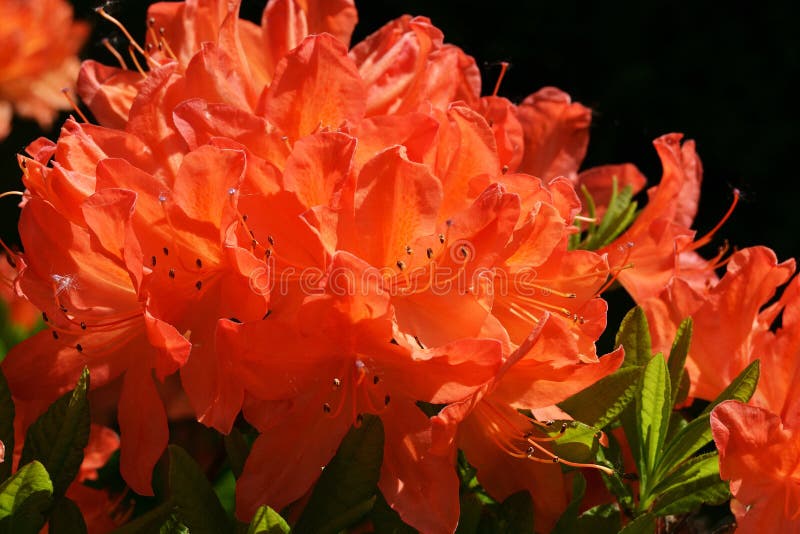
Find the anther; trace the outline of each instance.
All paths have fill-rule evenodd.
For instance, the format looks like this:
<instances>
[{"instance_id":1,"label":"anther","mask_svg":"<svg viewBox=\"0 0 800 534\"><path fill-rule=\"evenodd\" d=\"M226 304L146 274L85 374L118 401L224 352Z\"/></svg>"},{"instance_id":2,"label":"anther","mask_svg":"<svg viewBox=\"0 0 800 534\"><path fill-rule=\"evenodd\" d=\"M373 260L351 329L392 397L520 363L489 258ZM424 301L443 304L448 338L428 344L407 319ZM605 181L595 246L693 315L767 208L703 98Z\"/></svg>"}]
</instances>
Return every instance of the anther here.
<instances>
[{"instance_id":1,"label":"anther","mask_svg":"<svg viewBox=\"0 0 800 534\"><path fill-rule=\"evenodd\" d=\"M405 269L406 266L404 262L399 260L396 263L397 266L401 271Z\"/></svg>"},{"instance_id":2,"label":"anther","mask_svg":"<svg viewBox=\"0 0 800 534\"><path fill-rule=\"evenodd\" d=\"M380 377L377 375L376 374L373 378L373 384L377 385L380 381Z\"/></svg>"},{"instance_id":3,"label":"anther","mask_svg":"<svg viewBox=\"0 0 800 534\"><path fill-rule=\"evenodd\" d=\"M202 268L202 260L199 258L197 258L195 263L198 268Z\"/></svg>"},{"instance_id":4,"label":"anther","mask_svg":"<svg viewBox=\"0 0 800 534\"><path fill-rule=\"evenodd\" d=\"M48 322L48 317L46 313L47 312L42 312L42 318L44 322Z\"/></svg>"},{"instance_id":5,"label":"anther","mask_svg":"<svg viewBox=\"0 0 800 534\"><path fill-rule=\"evenodd\" d=\"M75 347L78 352L81 353L83 352L83 348L81 344L76 344L76 346Z\"/></svg>"},{"instance_id":6,"label":"anther","mask_svg":"<svg viewBox=\"0 0 800 534\"><path fill-rule=\"evenodd\" d=\"M163 253L166 257L167 256L169 255L169 251L167 247L163 247Z\"/></svg>"},{"instance_id":7,"label":"anther","mask_svg":"<svg viewBox=\"0 0 800 534\"><path fill-rule=\"evenodd\" d=\"M553 463L559 463L560 460L558 456L554 456L552 459Z\"/></svg>"},{"instance_id":8,"label":"anther","mask_svg":"<svg viewBox=\"0 0 800 534\"><path fill-rule=\"evenodd\" d=\"M228 320L235 323L240 324L242 323L242 321L235 317L230 317Z\"/></svg>"},{"instance_id":9,"label":"anther","mask_svg":"<svg viewBox=\"0 0 800 534\"><path fill-rule=\"evenodd\" d=\"M168 276L172 279L176 278L175 277L175 270L172 268L170 268L168 274Z\"/></svg>"},{"instance_id":10,"label":"anther","mask_svg":"<svg viewBox=\"0 0 800 534\"><path fill-rule=\"evenodd\" d=\"M62 304L59 305L60 310L64 313L67 313L68 309Z\"/></svg>"},{"instance_id":11,"label":"anther","mask_svg":"<svg viewBox=\"0 0 800 534\"><path fill-rule=\"evenodd\" d=\"M506 174L507 173L509 169L508 165L503 165L502 169L501 170L502 174Z\"/></svg>"},{"instance_id":12,"label":"anther","mask_svg":"<svg viewBox=\"0 0 800 534\"><path fill-rule=\"evenodd\" d=\"M274 236L268 235L267 239L269 244L272 246L275 246L275 241L273 237Z\"/></svg>"},{"instance_id":13,"label":"anther","mask_svg":"<svg viewBox=\"0 0 800 534\"><path fill-rule=\"evenodd\" d=\"M333 384L334 388L339 389L341 386L341 380L338 378L334 378L333 380Z\"/></svg>"},{"instance_id":14,"label":"anther","mask_svg":"<svg viewBox=\"0 0 800 534\"><path fill-rule=\"evenodd\" d=\"M390 395L387 394L384 399L384 402L385 406L388 406L391 400Z\"/></svg>"},{"instance_id":15,"label":"anther","mask_svg":"<svg viewBox=\"0 0 800 534\"><path fill-rule=\"evenodd\" d=\"M362 425L363 421L363 416L362 414L358 414L356 418L355 424L356 428L360 427Z\"/></svg>"},{"instance_id":16,"label":"anther","mask_svg":"<svg viewBox=\"0 0 800 534\"><path fill-rule=\"evenodd\" d=\"M270 310L268 310L262 318L262 320L264 320L268 318L271 314L272 312L271 308Z\"/></svg>"},{"instance_id":17,"label":"anther","mask_svg":"<svg viewBox=\"0 0 800 534\"><path fill-rule=\"evenodd\" d=\"M151 258L151 263L153 267L155 267L157 262L157 260L156 256L153 255Z\"/></svg>"},{"instance_id":18,"label":"anther","mask_svg":"<svg viewBox=\"0 0 800 534\"><path fill-rule=\"evenodd\" d=\"M431 259L433 255L433 249L431 248L427 248L426 253L428 259Z\"/></svg>"},{"instance_id":19,"label":"anther","mask_svg":"<svg viewBox=\"0 0 800 534\"><path fill-rule=\"evenodd\" d=\"M228 194L231 196L235 195L236 194L236 190L235 188L231 188L228 190Z\"/></svg>"},{"instance_id":20,"label":"anther","mask_svg":"<svg viewBox=\"0 0 800 534\"><path fill-rule=\"evenodd\" d=\"M409 246L406 246L406 250L405 248L407 254L410 255L413 253L413 249Z\"/></svg>"},{"instance_id":21,"label":"anther","mask_svg":"<svg viewBox=\"0 0 800 534\"><path fill-rule=\"evenodd\" d=\"M248 218L248 216L249 215L246 214L242 215L242 220L243 222L247 222Z\"/></svg>"},{"instance_id":22,"label":"anther","mask_svg":"<svg viewBox=\"0 0 800 534\"><path fill-rule=\"evenodd\" d=\"M331 407L329 403L324 403L323 406L323 411L327 414L331 413Z\"/></svg>"},{"instance_id":23,"label":"anther","mask_svg":"<svg viewBox=\"0 0 800 534\"><path fill-rule=\"evenodd\" d=\"M86 326L85 322L81 321L80 323L80 327L82 330L86 330L87 326Z\"/></svg>"},{"instance_id":24,"label":"anther","mask_svg":"<svg viewBox=\"0 0 800 534\"><path fill-rule=\"evenodd\" d=\"M54 339L57 340L59 339L59 335L58 334L55 330L52 330L51 332Z\"/></svg>"},{"instance_id":25,"label":"anther","mask_svg":"<svg viewBox=\"0 0 800 534\"><path fill-rule=\"evenodd\" d=\"M151 17L148 20L149 27L150 26L154 26L155 22L156 22L155 18Z\"/></svg>"},{"instance_id":26,"label":"anther","mask_svg":"<svg viewBox=\"0 0 800 534\"><path fill-rule=\"evenodd\" d=\"M202 281L197 281L195 285L195 286L197 290L201 290L202 286Z\"/></svg>"},{"instance_id":27,"label":"anther","mask_svg":"<svg viewBox=\"0 0 800 534\"><path fill-rule=\"evenodd\" d=\"M445 241L445 237L442 233L438 234L438 238L440 243L443 244Z\"/></svg>"}]
</instances>

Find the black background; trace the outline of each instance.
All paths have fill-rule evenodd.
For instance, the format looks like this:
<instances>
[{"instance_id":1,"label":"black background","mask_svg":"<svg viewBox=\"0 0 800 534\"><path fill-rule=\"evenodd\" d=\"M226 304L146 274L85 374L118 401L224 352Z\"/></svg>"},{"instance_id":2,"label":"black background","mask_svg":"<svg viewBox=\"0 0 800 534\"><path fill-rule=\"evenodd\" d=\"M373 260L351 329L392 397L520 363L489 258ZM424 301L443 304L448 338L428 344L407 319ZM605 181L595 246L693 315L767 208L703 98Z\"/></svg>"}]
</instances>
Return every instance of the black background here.
<instances>
[{"instance_id":1,"label":"black background","mask_svg":"<svg viewBox=\"0 0 800 534\"><path fill-rule=\"evenodd\" d=\"M516 102L544 85L556 85L595 111L586 166L627 161L637 164L653 184L660 179L660 165L650 142L663 133L679 131L696 140L705 169L700 213L695 226L702 232L712 228L731 202L733 186L743 190L744 201L719 235L738 247L765 244L775 249L781 259L800 254L800 241L796 237L798 206L795 165L798 119L794 80L800 72L800 42L796 29L800 13L796 3L644 2L633 0L606 2L496 0L492 1L455 1L392 0L358 2L360 21L352 43L358 42L383 24L404 13L429 16L444 32L446 41L458 45L476 58L484 74L484 93L492 91L501 60L512 64L499 93ZM0 146L0 183L3 190L21 187L14 154L42 132L31 122L15 119L13 134ZM95 2L75 0L76 16L92 23L94 31L82 55L114 63L99 43L101 38L118 36L113 27L92 12ZM123 0L109 4L107 9L126 24L135 35L142 36L147 2ZM5 198L0 205L0 234L7 242L16 243L14 199ZM242 16L258 21L265 1L243 0ZM56 136L57 129L44 135Z\"/></svg>"}]
</instances>

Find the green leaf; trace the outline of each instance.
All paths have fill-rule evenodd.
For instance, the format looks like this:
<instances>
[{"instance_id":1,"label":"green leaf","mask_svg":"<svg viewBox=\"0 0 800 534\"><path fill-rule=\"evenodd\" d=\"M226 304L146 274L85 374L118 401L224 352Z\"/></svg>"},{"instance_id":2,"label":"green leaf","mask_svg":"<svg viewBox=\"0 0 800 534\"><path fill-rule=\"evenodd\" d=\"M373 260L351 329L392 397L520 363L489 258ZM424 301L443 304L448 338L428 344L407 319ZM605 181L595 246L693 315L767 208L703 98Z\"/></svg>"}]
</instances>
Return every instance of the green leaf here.
<instances>
[{"instance_id":1,"label":"green leaf","mask_svg":"<svg viewBox=\"0 0 800 534\"><path fill-rule=\"evenodd\" d=\"M655 486L652 492L655 495L666 493L677 489L698 479L710 476L714 476L719 480L719 458L717 452L713 451L690 459L683 463Z\"/></svg>"},{"instance_id":2,"label":"green leaf","mask_svg":"<svg viewBox=\"0 0 800 534\"><path fill-rule=\"evenodd\" d=\"M261 506L256 512L254 517L249 526L247 534L287 534L291 531L288 523L274 510L268 506Z\"/></svg>"},{"instance_id":3,"label":"green leaf","mask_svg":"<svg viewBox=\"0 0 800 534\"><path fill-rule=\"evenodd\" d=\"M234 427L229 434L224 436L224 444L230 465L234 475L238 479L243 470L245 462L250 451L250 447L243 433Z\"/></svg>"},{"instance_id":4,"label":"green leaf","mask_svg":"<svg viewBox=\"0 0 800 534\"><path fill-rule=\"evenodd\" d=\"M562 409L578 420L595 427L602 428L614 421L625 408L635 398L639 380L643 372L642 367L630 366L618 370L559 404Z\"/></svg>"},{"instance_id":5,"label":"green leaf","mask_svg":"<svg viewBox=\"0 0 800 534\"><path fill-rule=\"evenodd\" d=\"M671 387L671 405L674 406L678 400L683 378L685 375L684 368L691 341L693 325L692 319L688 317L680 325L677 331L669 354L668 365Z\"/></svg>"},{"instance_id":6,"label":"green leaf","mask_svg":"<svg viewBox=\"0 0 800 534\"><path fill-rule=\"evenodd\" d=\"M484 505L477 495L471 492L465 492L460 495L459 503L460 505L460 514L458 523L455 534L478 534L480 527L482 513Z\"/></svg>"},{"instance_id":7,"label":"green leaf","mask_svg":"<svg viewBox=\"0 0 800 534\"><path fill-rule=\"evenodd\" d=\"M625 511L633 511L634 501L632 489L630 484L625 483L621 475L623 468L623 463L622 448L613 433L607 433L608 443L608 448L600 448L598 451L598 463L615 469L614 475L607 475L601 472L600 474L607 489L616 497L619 504Z\"/></svg>"},{"instance_id":8,"label":"green leaf","mask_svg":"<svg viewBox=\"0 0 800 534\"><path fill-rule=\"evenodd\" d=\"M718 475L710 475L703 478L699 478L676 489L668 492L659 497L653 508L653 513L661 516L686 514L695 510L703 504L718 505L728 501L731 497L728 482L720 480Z\"/></svg>"},{"instance_id":9,"label":"green leaf","mask_svg":"<svg viewBox=\"0 0 800 534\"><path fill-rule=\"evenodd\" d=\"M572 497L570 502L556 524L552 532L554 534L570 534L576 532L577 523L579 508L585 494L586 488L586 480L580 472L576 472L573 481L573 486Z\"/></svg>"},{"instance_id":10,"label":"green leaf","mask_svg":"<svg viewBox=\"0 0 800 534\"><path fill-rule=\"evenodd\" d=\"M173 504L170 500L162 503L155 508L114 530L113 534L139 534L160 531L160 528L166 525L173 525L173 517L175 512Z\"/></svg>"},{"instance_id":11,"label":"green leaf","mask_svg":"<svg viewBox=\"0 0 800 534\"><path fill-rule=\"evenodd\" d=\"M665 441L672 409L671 400L671 392L666 362L662 356L659 354L652 357L645 369L636 403L637 426L639 430L640 461L639 466L640 484L640 493L643 497L647 495L655 482L652 477Z\"/></svg>"},{"instance_id":12,"label":"green leaf","mask_svg":"<svg viewBox=\"0 0 800 534\"><path fill-rule=\"evenodd\" d=\"M2 442L5 449L6 458L4 462L0 463L0 482L5 480L11 475L12 460L14 445L14 428L15 408L7 382L0 368L0 414L4 414L0 418L0 442Z\"/></svg>"},{"instance_id":13,"label":"green leaf","mask_svg":"<svg viewBox=\"0 0 800 534\"><path fill-rule=\"evenodd\" d=\"M553 443L553 452L558 456L563 459L575 462L589 462L594 461L599 447L599 439L602 433L598 428L590 426L578 421L568 420L563 421L554 421L552 425L553 431L550 435L555 437L559 435L555 433L556 429L564 429L564 431Z\"/></svg>"},{"instance_id":14,"label":"green leaf","mask_svg":"<svg viewBox=\"0 0 800 534\"><path fill-rule=\"evenodd\" d=\"M336 455L324 469L315 487L308 503L295 528L294 533L301 534L305 532L316 533L337 532L358 520L370 510L375 501L376 487L379 478L383 455L383 426L379 417L365 415L360 427L351 429L342 441Z\"/></svg>"},{"instance_id":15,"label":"green leaf","mask_svg":"<svg viewBox=\"0 0 800 534\"><path fill-rule=\"evenodd\" d=\"M713 402L709 404L697 418L690 422L673 437L667 444L659 462L658 471L662 475L668 473L683 461L712 440L709 418L711 410L721 402L732 399L747 402L755 391L758 381L760 365L757 359L741 372L734 380Z\"/></svg>"},{"instance_id":16,"label":"green leaf","mask_svg":"<svg viewBox=\"0 0 800 534\"><path fill-rule=\"evenodd\" d=\"M646 513L638 517L626 525L623 529L619 531L619 534L652 534L655 532L656 520L656 515L650 513Z\"/></svg>"},{"instance_id":17,"label":"green leaf","mask_svg":"<svg viewBox=\"0 0 800 534\"><path fill-rule=\"evenodd\" d=\"M173 512L161 526L159 530L159 534L190 534L189 529L181 521L177 515Z\"/></svg>"},{"instance_id":18,"label":"green leaf","mask_svg":"<svg viewBox=\"0 0 800 534\"><path fill-rule=\"evenodd\" d=\"M532 534L534 531L534 512L532 499L529 491L521 491L513 494L503 501L499 509L500 522L498 534Z\"/></svg>"},{"instance_id":19,"label":"green leaf","mask_svg":"<svg viewBox=\"0 0 800 534\"><path fill-rule=\"evenodd\" d=\"M372 510L370 512L369 517L377 533L396 534L416 534L417 531L402 521L400 517L388 504L380 492L378 492L376 500Z\"/></svg>"},{"instance_id":20,"label":"green leaf","mask_svg":"<svg viewBox=\"0 0 800 534\"><path fill-rule=\"evenodd\" d=\"M47 472L42 464L36 460L23 466L10 478L0 485L0 533L6 534L29 533L37 533L46 522L46 513L52 503L53 485Z\"/></svg>"},{"instance_id":21,"label":"green leaf","mask_svg":"<svg viewBox=\"0 0 800 534\"><path fill-rule=\"evenodd\" d=\"M620 192L617 191L616 176L613 182L612 196L606 211L600 224L590 235L588 241L584 247L589 250L596 250L609 244L625 230L635 218L637 203L632 201L632 186L628 185Z\"/></svg>"},{"instance_id":22,"label":"green leaf","mask_svg":"<svg viewBox=\"0 0 800 534\"><path fill-rule=\"evenodd\" d=\"M49 534L87 534L88 531L82 514L76 503L68 498L64 497L57 500L49 518Z\"/></svg>"},{"instance_id":23,"label":"green leaf","mask_svg":"<svg viewBox=\"0 0 800 534\"><path fill-rule=\"evenodd\" d=\"M36 459L43 464L52 479L55 497L62 496L77 474L84 457L83 451L89 441L90 423L89 404L86 397L89 386L89 373L85 367L73 392L64 395L51 405L28 429L20 462L24 464Z\"/></svg>"},{"instance_id":24,"label":"green leaf","mask_svg":"<svg viewBox=\"0 0 800 534\"><path fill-rule=\"evenodd\" d=\"M181 448L171 444L168 448L169 460L169 484L171 500L182 523L194 534L212 534L226 532L231 529L226 514L206 476L194 460Z\"/></svg>"},{"instance_id":25,"label":"green leaf","mask_svg":"<svg viewBox=\"0 0 800 534\"><path fill-rule=\"evenodd\" d=\"M652 356L651 340L648 323L644 311L638 306L628 312L622 321L616 337L616 346L623 345L625 349L625 358L621 367L638 366L643 366L647 365Z\"/></svg>"},{"instance_id":26,"label":"green leaf","mask_svg":"<svg viewBox=\"0 0 800 534\"><path fill-rule=\"evenodd\" d=\"M620 531L620 511L616 504L606 504L596 506L586 511L577 519L576 526L576 532L600 532L611 533Z\"/></svg>"}]
</instances>

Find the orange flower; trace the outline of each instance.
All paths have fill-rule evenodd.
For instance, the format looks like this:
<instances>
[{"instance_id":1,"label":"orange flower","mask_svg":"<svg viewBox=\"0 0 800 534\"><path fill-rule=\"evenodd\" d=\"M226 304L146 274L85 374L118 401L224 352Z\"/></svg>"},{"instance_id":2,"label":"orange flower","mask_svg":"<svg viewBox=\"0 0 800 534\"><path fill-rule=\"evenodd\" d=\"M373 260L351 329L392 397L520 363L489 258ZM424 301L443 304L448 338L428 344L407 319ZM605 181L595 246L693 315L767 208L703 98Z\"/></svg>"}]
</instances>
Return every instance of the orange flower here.
<instances>
[{"instance_id":1,"label":"orange flower","mask_svg":"<svg viewBox=\"0 0 800 534\"><path fill-rule=\"evenodd\" d=\"M303 495L320 474L320 468L327 464L350 425L359 424L363 414L377 414L383 420L385 436L384 458L379 485L385 497L409 524L425 532L452 532L458 519L457 481L451 455L439 455L430 450L431 432L427 417L414 404L420 400L438 404L463 399L495 375L501 360L501 342L491 339L464 339L432 349L422 349L397 337L389 295L381 289L380 279L370 275L370 266L346 251L334 254L317 294L306 297L296 312L274 311L267 320L243 325L232 322L221 322L222 343L238 356L242 376L254 396L261 400L244 411L262 432L254 445L237 486L237 515L247 519L263 502L281 508ZM270 357L272 350L281 356Z\"/></svg>"},{"instance_id":2,"label":"orange flower","mask_svg":"<svg viewBox=\"0 0 800 534\"><path fill-rule=\"evenodd\" d=\"M702 176L702 167L692 140L681 144L682 134L668 134L655 140L654 144L662 162L663 172L661 182L648 190L648 203L628 229L612 243L599 251L608 254L610 265L617 267L630 266L619 273L618 279L635 301L640 303L659 294L673 275L679 276L696 287L703 287L716 281L714 271L718 258L709 262L697 255L694 250L707 243L717 228L695 241L691 225L697 210ZM615 172L614 167L602 168L604 173Z\"/></svg>"},{"instance_id":3,"label":"orange flower","mask_svg":"<svg viewBox=\"0 0 800 534\"><path fill-rule=\"evenodd\" d=\"M798 409L796 394L792 399L794 416L792 423L767 409L746 405L737 401L725 401L711 412L711 427L720 456L720 477L729 481L734 498L731 502L731 508L736 516L738 528L745 533L761 530L772 532L800 532L800 445L800 429L796 426Z\"/></svg>"},{"instance_id":4,"label":"orange flower","mask_svg":"<svg viewBox=\"0 0 800 534\"><path fill-rule=\"evenodd\" d=\"M691 380L690 396L713 400L754 359L762 359L762 383L752 401L757 405L766 407L781 414L782 404L763 402L760 396L783 395L791 385L793 373L785 370L791 358L785 354L794 354L784 346L795 343L792 325L796 322L797 281L792 283L778 304L764 308L776 293L777 288L786 282L795 270L794 259L779 263L774 253L766 247L753 247L734 253L728 262L726 274L717 284L709 288L698 289L678 276L673 278L662 293L644 303L653 336L654 351L667 353L678 326L685 317L691 316L694 322L693 333L686 366ZM782 308L787 321L777 337L769 330Z\"/></svg>"},{"instance_id":5,"label":"orange flower","mask_svg":"<svg viewBox=\"0 0 800 534\"><path fill-rule=\"evenodd\" d=\"M161 378L177 369L188 357L188 343L174 328L158 320L143 308L136 291L142 270L141 255L129 226L135 195L127 190L107 189L91 196L78 206L84 226L69 221L50 204L38 198L27 199L20 221L20 234L26 253L17 260L22 267L17 283L21 291L42 310L48 328L13 348L1 364L15 398L50 403L73 385L85 365L92 373L93 387L98 387L125 373L118 411L123 443L121 469L132 487L142 493L149 493L151 470L167 443L166 419L163 406L152 382L151 369Z\"/></svg>"},{"instance_id":6,"label":"orange flower","mask_svg":"<svg viewBox=\"0 0 800 534\"><path fill-rule=\"evenodd\" d=\"M0 254L0 306L5 306L8 319L10 324L27 332L31 330L38 322L40 315L39 311L27 300L18 295L14 287L14 281L17 275L16 268L16 264L12 265L14 261L11 256L4 254Z\"/></svg>"},{"instance_id":7,"label":"orange flower","mask_svg":"<svg viewBox=\"0 0 800 534\"><path fill-rule=\"evenodd\" d=\"M3 52L0 58L0 141L8 135L13 111L24 117L35 119L42 128L48 128L59 110L69 109L70 105L62 93L62 89L73 87L78 71L78 59L76 55L88 35L88 24L72 21L72 10L69 4L62 0L45 0L33 3L20 0L2 0L0 4L0 20L4 21L0 30L0 48Z\"/></svg>"},{"instance_id":8,"label":"orange flower","mask_svg":"<svg viewBox=\"0 0 800 534\"><path fill-rule=\"evenodd\" d=\"M88 365L101 384L124 373L119 409L123 475L135 492L150 493L150 472L166 441L166 415L153 381L176 371L200 421L228 433L240 410L261 432L238 486L238 517L247 520L261 503L280 508L305 494L361 412L382 417L387 437L380 485L386 499L406 521L426 532L453 531L459 514L452 442L434 447L434 427L415 402L448 403L487 398L474 413L499 425L491 443L525 437L505 422L522 409L543 410L615 369L622 354L598 359L593 344L605 327L606 304L597 296L610 271L603 255L565 249L581 204L570 181L507 172L520 131L493 128L476 109L481 106L474 62L444 40L426 19L401 18L348 52L346 45L356 17L350 2L269 2L261 28L238 20L236 3L199 1L153 5L148 43L140 49L141 73L86 63L81 72L80 92L103 127L67 121L57 144L35 141L21 161L27 190L20 229L25 246L19 289L46 311L51 330L34 338L3 363L15 394L43 399L69 386L81 365ZM46 361L45 380L32 384L34 368ZM502 114L503 100L487 101L487 113ZM146 426L143 418L152 412L157 422ZM518 480L521 489L543 490ZM304 35L326 28L331 34Z\"/></svg>"}]
</instances>

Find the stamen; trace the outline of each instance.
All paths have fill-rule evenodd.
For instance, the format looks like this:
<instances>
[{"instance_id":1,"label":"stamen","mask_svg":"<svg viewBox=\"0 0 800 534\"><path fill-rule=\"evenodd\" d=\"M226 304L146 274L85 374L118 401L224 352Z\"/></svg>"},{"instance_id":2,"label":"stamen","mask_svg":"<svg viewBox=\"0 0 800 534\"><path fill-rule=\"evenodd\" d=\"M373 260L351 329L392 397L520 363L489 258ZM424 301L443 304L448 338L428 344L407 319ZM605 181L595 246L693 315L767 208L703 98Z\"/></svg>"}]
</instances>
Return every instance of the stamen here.
<instances>
[{"instance_id":1,"label":"stamen","mask_svg":"<svg viewBox=\"0 0 800 534\"><path fill-rule=\"evenodd\" d=\"M732 214L739 201L741 193L737 188L733 190L734 197L728 209L722 218L709 232L693 243L691 245L689 250L694 250L701 247L710 242L715 233L721 228Z\"/></svg>"},{"instance_id":2,"label":"stamen","mask_svg":"<svg viewBox=\"0 0 800 534\"><path fill-rule=\"evenodd\" d=\"M112 46L108 38L103 38L101 42L106 49L116 58L120 65L123 70L128 70L128 67L122 55Z\"/></svg>"},{"instance_id":3,"label":"stamen","mask_svg":"<svg viewBox=\"0 0 800 534\"><path fill-rule=\"evenodd\" d=\"M69 93L69 88L62 88L61 91L75 112L77 113L84 123L89 123L89 121L83 112L79 108Z\"/></svg>"},{"instance_id":4,"label":"stamen","mask_svg":"<svg viewBox=\"0 0 800 534\"><path fill-rule=\"evenodd\" d=\"M509 62L502 61L500 64L501 69L493 91L492 96L496 97L505 74L509 66Z\"/></svg>"},{"instance_id":5,"label":"stamen","mask_svg":"<svg viewBox=\"0 0 800 534\"><path fill-rule=\"evenodd\" d=\"M131 46L144 56L148 56L140 46L139 46L125 27L121 22L109 14L101 6L94 9L102 17L109 21L113 24L118 27L128 40Z\"/></svg>"},{"instance_id":6,"label":"stamen","mask_svg":"<svg viewBox=\"0 0 800 534\"><path fill-rule=\"evenodd\" d=\"M128 50L131 58L136 68L141 75L146 78L148 76L144 70L136 57L133 47L129 44ZM144 54L143 50L142 52L143 56Z\"/></svg>"}]
</instances>

